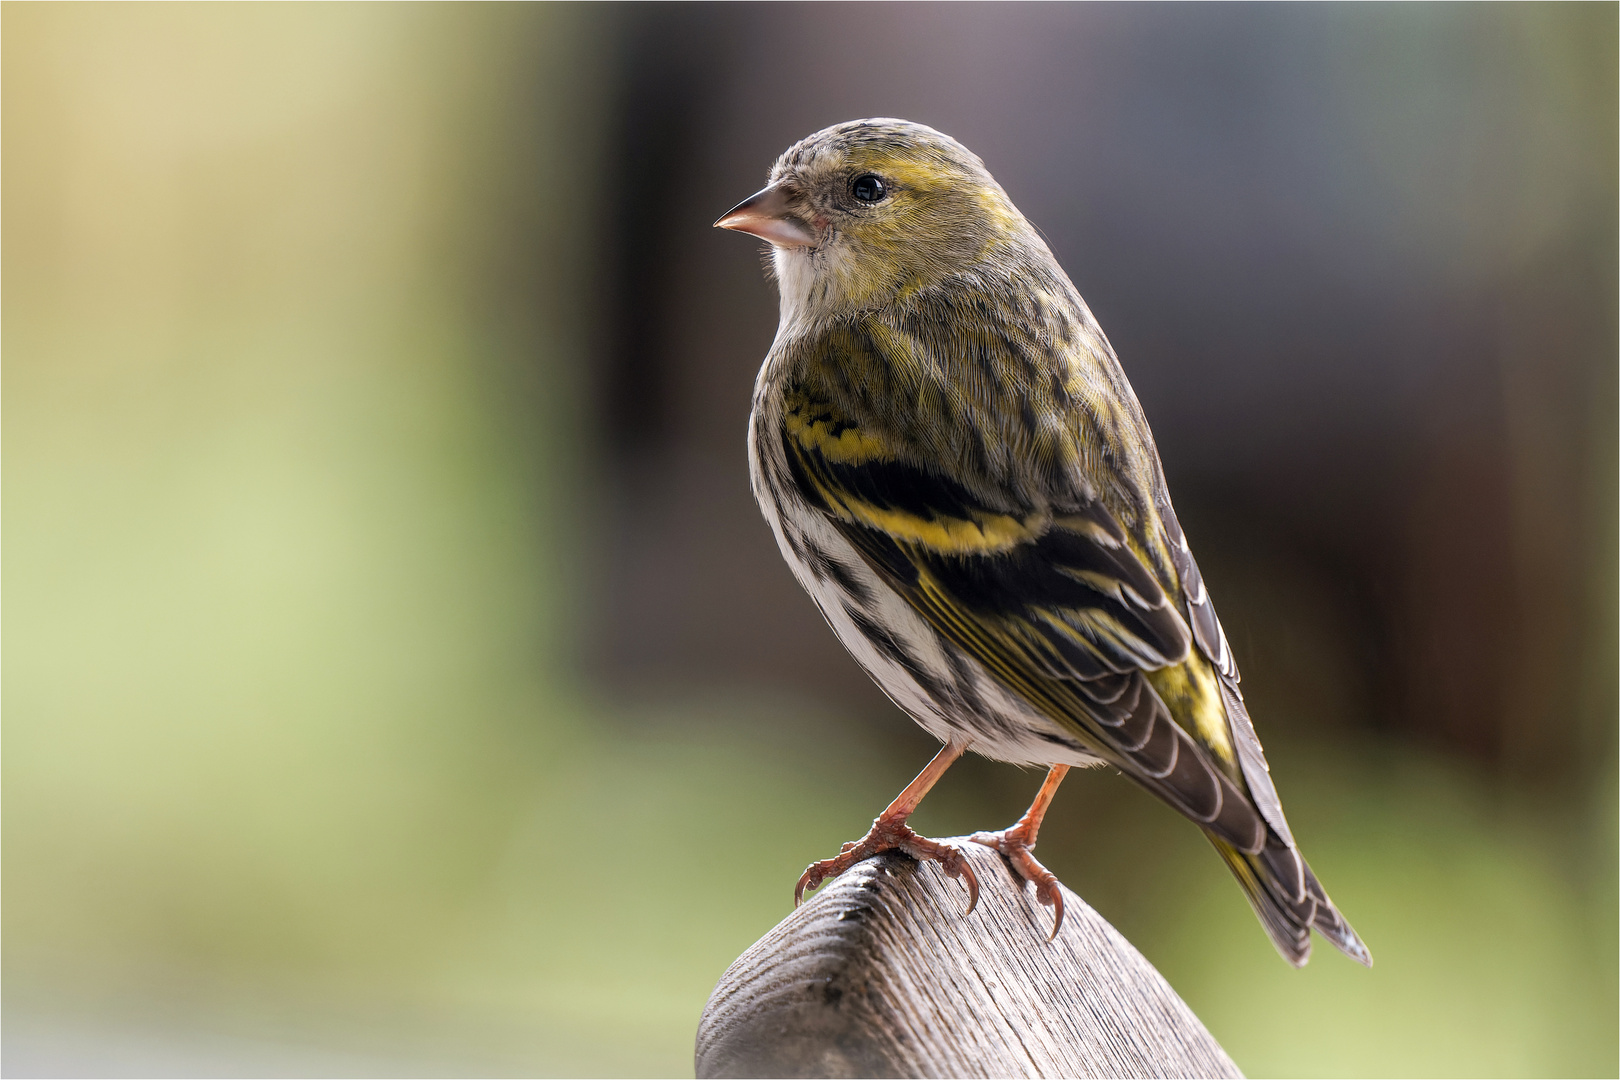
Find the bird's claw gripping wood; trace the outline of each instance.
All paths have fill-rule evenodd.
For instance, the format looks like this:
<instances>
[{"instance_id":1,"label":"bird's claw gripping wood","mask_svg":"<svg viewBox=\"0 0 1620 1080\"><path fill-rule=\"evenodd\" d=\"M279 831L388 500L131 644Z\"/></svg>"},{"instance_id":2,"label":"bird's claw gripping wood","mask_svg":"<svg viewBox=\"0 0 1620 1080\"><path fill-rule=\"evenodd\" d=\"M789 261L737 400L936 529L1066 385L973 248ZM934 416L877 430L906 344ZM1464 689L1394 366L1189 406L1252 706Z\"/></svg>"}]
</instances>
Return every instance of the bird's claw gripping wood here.
<instances>
[{"instance_id":1,"label":"bird's claw gripping wood","mask_svg":"<svg viewBox=\"0 0 1620 1080\"><path fill-rule=\"evenodd\" d=\"M920 861L937 861L948 876L963 880L969 892L969 903L965 914L970 915L978 905L979 885L971 865L963 854L953 846L921 836L901 822L880 816L867 835L858 841L844 843L839 856L810 864L801 876L795 890L795 908L801 903L804 893L841 874L857 863L883 851L900 850Z\"/></svg>"},{"instance_id":2,"label":"bird's claw gripping wood","mask_svg":"<svg viewBox=\"0 0 1620 1080\"><path fill-rule=\"evenodd\" d=\"M1064 903L1061 889L1055 876L1037 861L1032 854L1040 825L1058 787L1069 770L1068 766L1059 765L1051 768L1030 808L1014 826L998 832L977 832L970 839L974 842L993 848L1006 857L1023 879L1034 884L1039 902L1054 909L1054 922L1047 941L1055 940L1064 920Z\"/></svg>"},{"instance_id":3,"label":"bird's claw gripping wood","mask_svg":"<svg viewBox=\"0 0 1620 1080\"><path fill-rule=\"evenodd\" d=\"M1031 850L1033 844L1026 836L1025 825L1021 824L1000 832L978 832L969 837L972 841L995 849L1008 859L1020 876L1034 885L1038 902L1054 909L1054 921L1047 940L1054 940L1063 924L1065 911L1062 892L1057 878L1033 857Z\"/></svg>"},{"instance_id":4,"label":"bird's claw gripping wood","mask_svg":"<svg viewBox=\"0 0 1620 1080\"><path fill-rule=\"evenodd\" d=\"M884 851L898 849L920 861L937 861L949 876L965 880L969 893L968 915L976 908L979 894L978 882L971 866L959 850L952 846L923 837L908 827L906 822L922 799L948 768L966 750L966 742L953 741L944 746L921 772L874 821L871 830L861 840L842 844L840 855L810 865L798 881L795 891L795 908L801 903L804 891L841 874L858 862Z\"/></svg>"}]
</instances>

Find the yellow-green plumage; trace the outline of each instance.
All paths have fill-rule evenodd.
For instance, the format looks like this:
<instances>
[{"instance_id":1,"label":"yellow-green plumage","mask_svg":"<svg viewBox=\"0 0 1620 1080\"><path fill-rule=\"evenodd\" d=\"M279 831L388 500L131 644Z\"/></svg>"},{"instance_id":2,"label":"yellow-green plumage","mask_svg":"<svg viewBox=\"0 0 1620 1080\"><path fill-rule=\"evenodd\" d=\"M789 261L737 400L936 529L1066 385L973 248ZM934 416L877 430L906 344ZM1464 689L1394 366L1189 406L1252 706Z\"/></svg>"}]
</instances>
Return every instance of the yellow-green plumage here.
<instances>
[{"instance_id":1,"label":"yellow-green plumage","mask_svg":"<svg viewBox=\"0 0 1620 1080\"><path fill-rule=\"evenodd\" d=\"M757 382L749 442L755 491L789 562L840 637L884 689L930 732L1001 760L1048 765L1110 764L1199 823L1235 873L1280 951L1296 964L1307 958L1312 926L1357 960L1371 959L1299 857L1239 693L1237 668L1173 511L1147 421L1105 336L1042 240L973 155L952 140L920 125L884 120L839 125L810 137L785 153L772 172L770 234L782 300L782 325Z\"/></svg>"}]
</instances>

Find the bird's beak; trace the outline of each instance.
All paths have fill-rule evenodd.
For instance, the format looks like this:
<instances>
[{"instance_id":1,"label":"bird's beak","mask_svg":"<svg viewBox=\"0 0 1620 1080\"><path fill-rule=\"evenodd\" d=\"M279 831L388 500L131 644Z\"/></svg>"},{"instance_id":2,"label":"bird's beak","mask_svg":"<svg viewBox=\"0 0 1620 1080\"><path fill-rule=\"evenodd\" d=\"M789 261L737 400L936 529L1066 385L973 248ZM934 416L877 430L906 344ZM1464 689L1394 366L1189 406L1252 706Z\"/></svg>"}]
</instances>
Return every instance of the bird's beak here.
<instances>
[{"instance_id":1,"label":"bird's beak","mask_svg":"<svg viewBox=\"0 0 1620 1080\"><path fill-rule=\"evenodd\" d=\"M815 233L790 209L787 196L781 188L773 185L764 189L738 204L714 223L716 227L748 233L759 237L779 247L810 247L818 241Z\"/></svg>"}]
</instances>

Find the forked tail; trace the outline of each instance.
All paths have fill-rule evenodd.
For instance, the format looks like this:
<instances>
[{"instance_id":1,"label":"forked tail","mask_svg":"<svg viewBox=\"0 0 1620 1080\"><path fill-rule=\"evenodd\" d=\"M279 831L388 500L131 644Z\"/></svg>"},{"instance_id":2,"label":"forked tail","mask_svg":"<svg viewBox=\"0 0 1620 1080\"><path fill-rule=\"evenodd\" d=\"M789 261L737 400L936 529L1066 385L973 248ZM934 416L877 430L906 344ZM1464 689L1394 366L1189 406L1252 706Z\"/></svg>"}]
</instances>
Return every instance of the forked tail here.
<instances>
[{"instance_id":1,"label":"forked tail","mask_svg":"<svg viewBox=\"0 0 1620 1080\"><path fill-rule=\"evenodd\" d=\"M1215 835L1206 833L1233 873L1278 951L1297 968L1307 963L1311 949L1310 933L1313 928L1343 953L1367 967L1373 965L1370 952L1335 907L1299 853L1268 828L1266 846L1257 854L1244 853Z\"/></svg>"}]
</instances>

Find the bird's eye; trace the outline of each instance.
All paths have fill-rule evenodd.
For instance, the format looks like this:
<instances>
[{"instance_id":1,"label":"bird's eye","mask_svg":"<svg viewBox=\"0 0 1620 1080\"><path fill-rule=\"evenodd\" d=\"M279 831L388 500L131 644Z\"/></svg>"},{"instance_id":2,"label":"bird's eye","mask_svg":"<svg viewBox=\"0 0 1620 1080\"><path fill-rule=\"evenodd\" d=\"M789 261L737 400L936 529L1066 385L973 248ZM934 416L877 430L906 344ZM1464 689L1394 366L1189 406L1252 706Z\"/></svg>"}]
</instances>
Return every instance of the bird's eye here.
<instances>
[{"instance_id":1,"label":"bird's eye","mask_svg":"<svg viewBox=\"0 0 1620 1080\"><path fill-rule=\"evenodd\" d=\"M854 197L861 202L870 204L881 201L886 195L887 191L883 182L878 176L871 174L865 174L858 177L852 182L851 191Z\"/></svg>"}]
</instances>

